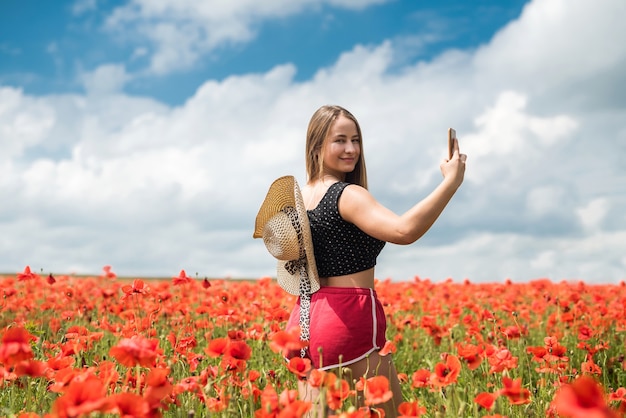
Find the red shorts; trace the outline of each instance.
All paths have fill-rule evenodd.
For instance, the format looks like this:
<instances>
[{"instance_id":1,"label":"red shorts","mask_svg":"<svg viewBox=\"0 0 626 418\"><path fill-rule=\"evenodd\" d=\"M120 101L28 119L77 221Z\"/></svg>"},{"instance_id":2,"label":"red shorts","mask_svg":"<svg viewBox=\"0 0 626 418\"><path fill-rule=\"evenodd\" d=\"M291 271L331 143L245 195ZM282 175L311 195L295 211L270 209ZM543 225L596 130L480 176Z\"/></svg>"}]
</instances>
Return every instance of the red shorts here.
<instances>
[{"instance_id":1,"label":"red shorts","mask_svg":"<svg viewBox=\"0 0 626 418\"><path fill-rule=\"evenodd\" d=\"M386 341L386 320L383 308L374 290L366 288L323 287L311 296L310 323L310 344L306 355L311 361L313 367L322 370L335 368L339 366L349 365L366 357L374 351L382 348ZM300 303L299 298L287 324L287 329L298 325ZM289 354L288 358L299 356L301 352L297 351Z\"/></svg>"}]
</instances>

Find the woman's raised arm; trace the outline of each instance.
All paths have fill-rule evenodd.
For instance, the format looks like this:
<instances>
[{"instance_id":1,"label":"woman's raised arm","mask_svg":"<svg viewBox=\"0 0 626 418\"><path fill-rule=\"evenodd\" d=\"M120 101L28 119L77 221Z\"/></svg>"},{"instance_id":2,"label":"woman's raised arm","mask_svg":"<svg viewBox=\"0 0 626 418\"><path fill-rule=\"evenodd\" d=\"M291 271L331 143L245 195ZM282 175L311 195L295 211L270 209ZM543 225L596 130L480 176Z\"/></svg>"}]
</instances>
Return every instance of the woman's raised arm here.
<instances>
[{"instance_id":1,"label":"woman's raised arm","mask_svg":"<svg viewBox=\"0 0 626 418\"><path fill-rule=\"evenodd\" d=\"M427 232L442 212L463 181L466 156L458 153L458 144L457 142L453 159L442 162L440 166L444 178L440 184L427 196L403 214L398 215L382 205L364 188L354 185L349 186L345 189L339 202L340 214L345 220L354 224L369 235L381 240L397 244L405 245L413 243Z\"/></svg>"}]
</instances>

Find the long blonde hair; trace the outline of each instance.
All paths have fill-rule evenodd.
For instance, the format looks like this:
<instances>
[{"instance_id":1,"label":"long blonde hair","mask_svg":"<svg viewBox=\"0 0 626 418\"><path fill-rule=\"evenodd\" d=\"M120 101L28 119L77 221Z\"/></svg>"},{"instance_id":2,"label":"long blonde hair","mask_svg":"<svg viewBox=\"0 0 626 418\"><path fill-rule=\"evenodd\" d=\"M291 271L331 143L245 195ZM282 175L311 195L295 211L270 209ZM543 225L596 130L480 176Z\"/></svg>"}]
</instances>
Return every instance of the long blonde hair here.
<instances>
[{"instance_id":1,"label":"long blonde hair","mask_svg":"<svg viewBox=\"0 0 626 418\"><path fill-rule=\"evenodd\" d=\"M313 181L321 177L323 173L324 164L323 157L326 140L332 123L340 116L346 117L355 123L359 139L360 147L360 154L354 170L346 175L345 182L359 185L367 189L367 179L365 163L363 151L363 141L360 126L357 120L349 111L342 107L334 105L326 105L319 108L312 116L308 126L306 140L306 167L307 177L309 182Z\"/></svg>"}]
</instances>

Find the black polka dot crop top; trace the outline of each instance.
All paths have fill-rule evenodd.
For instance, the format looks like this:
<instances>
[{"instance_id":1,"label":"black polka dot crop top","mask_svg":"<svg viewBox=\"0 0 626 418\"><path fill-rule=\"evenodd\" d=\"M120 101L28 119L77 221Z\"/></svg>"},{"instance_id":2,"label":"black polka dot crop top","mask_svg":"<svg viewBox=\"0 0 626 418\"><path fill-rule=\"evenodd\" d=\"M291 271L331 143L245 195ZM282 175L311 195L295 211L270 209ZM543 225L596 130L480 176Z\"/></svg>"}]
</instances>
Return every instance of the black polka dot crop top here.
<instances>
[{"instance_id":1,"label":"black polka dot crop top","mask_svg":"<svg viewBox=\"0 0 626 418\"><path fill-rule=\"evenodd\" d=\"M339 213L338 202L343 190L351 183L337 182L330 186L316 208L307 211L309 219L316 263L319 277L328 277L352 274L369 269L375 266L377 257L386 243L368 235L355 225L344 220Z\"/></svg>"}]
</instances>

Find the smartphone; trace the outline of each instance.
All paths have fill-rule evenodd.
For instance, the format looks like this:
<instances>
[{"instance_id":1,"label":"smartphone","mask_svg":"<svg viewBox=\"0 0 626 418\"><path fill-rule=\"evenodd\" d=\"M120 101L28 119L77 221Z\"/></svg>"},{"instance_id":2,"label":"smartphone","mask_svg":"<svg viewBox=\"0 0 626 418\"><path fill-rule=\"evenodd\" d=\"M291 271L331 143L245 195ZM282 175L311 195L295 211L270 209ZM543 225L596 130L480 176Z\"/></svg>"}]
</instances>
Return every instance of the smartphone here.
<instances>
[{"instance_id":1,"label":"smartphone","mask_svg":"<svg viewBox=\"0 0 626 418\"><path fill-rule=\"evenodd\" d=\"M453 149L454 143L454 139L456 139L456 130L452 128L448 128L448 153L449 159L452 159L453 154L454 150Z\"/></svg>"}]
</instances>

